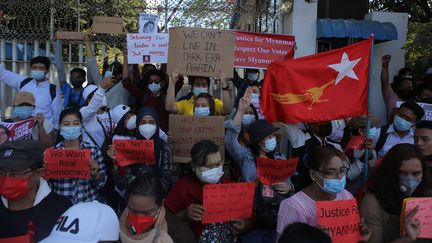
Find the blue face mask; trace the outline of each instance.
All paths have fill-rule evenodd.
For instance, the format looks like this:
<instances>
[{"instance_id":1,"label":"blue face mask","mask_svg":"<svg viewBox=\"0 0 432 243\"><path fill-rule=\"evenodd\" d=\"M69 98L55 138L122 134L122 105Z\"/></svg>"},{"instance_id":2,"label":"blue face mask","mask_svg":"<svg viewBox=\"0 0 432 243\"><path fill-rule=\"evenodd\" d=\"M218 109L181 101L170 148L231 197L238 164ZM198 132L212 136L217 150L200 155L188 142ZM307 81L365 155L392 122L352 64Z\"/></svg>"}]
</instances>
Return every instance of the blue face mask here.
<instances>
[{"instance_id":1,"label":"blue face mask","mask_svg":"<svg viewBox=\"0 0 432 243\"><path fill-rule=\"evenodd\" d=\"M247 79L251 81L257 81L259 76L258 77L258 73L248 73L247 75Z\"/></svg>"},{"instance_id":2,"label":"blue face mask","mask_svg":"<svg viewBox=\"0 0 432 243\"><path fill-rule=\"evenodd\" d=\"M374 140L375 139L378 137L378 132L377 128L373 127L374 128L370 128L367 134L367 138L370 139Z\"/></svg>"},{"instance_id":3,"label":"blue face mask","mask_svg":"<svg viewBox=\"0 0 432 243\"><path fill-rule=\"evenodd\" d=\"M15 106L13 110L15 116L20 118L21 119L25 119L29 118L32 114L34 110L34 107L30 106Z\"/></svg>"},{"instance_id":4,"label":"blue face mask","mask_svg":"<svg viewBox=\"0 0 432 243\"><path fill-rule=\"evenodd\" d=\"M194 115L197 116L206 116L210 115L210 111L209 107L198 107L194 108Z\"/></svg>"},{"instance_id":5,"label":"blue face mask","mask_svg":"<svg viewBox=\"0 0 432 243\"><path fill-rule=\"evenodd\" d=\"M393 124L396 130L403 132L410 130L410 129L413 125L412 123L404 119L397 115L394 118Z\"/></svg>"},{"instance_id":6,"label":"blue face mask","mask_svg":"<svg viewBox=\"0 0 432 243\"><path fill-rule=\"evenodd\" d=\"M262 149L267 153L271 152L275 150L277 146L277 142L275 137L272 137L272 138L265 140L265 147Z\"/></svg>"},{"instance_id":7,"label":"blue face mask","mask_svg":"<svg viewBox=\"0 0 432 243\"><path fill-rule=\"evenodd\" d=\"M150 91L154 94L160 93L159 92L161 89L161 85L160 83L156 83L152 82L153 83L149 83L148 87Z\"/></svg>"},{"instance_id":8,"label":"blue face mask","mask_svg":"<svg viewBox=\"0 0 432 243\"><path fill-rule=\"evenodd\" d=\"M255 121L255 116L251 114L244 114L242 118L242 122L243 126L248 126L253 122Z\"/></svg>"},{"instance_id":9,"label":"blue face mask","mask_svg":"<svg viewBox=\"0 0 432 243\"><path fill-rule=\"evenodd\" d=\"M322 186L317 182L316 182L326 193L333 194L337 194L341 192L342 192L345 187L346 183L346 176L343 176L342 179L329 179L321 177L318 173L316 173L318 176L324 180L324 185Z\"/></svg>"},{"instance_id":10,"label":"blue face mask","mask_svg":"<svg viewBox=\"0 0 432 243\"><path fill-rule=\"evenodd\" d=\"M106 72L105 70L104 78L106 78L112 76L112 72L108 70Z\"/></svg>"},{"instance_id":11,"label":"blue face mask","mask_svg":"<svg viewBox=\"0 0 432 243\"><path fill-rule=\"evenodd\" d=\"M201 88L195 87L194 89L193 87L193 92L195 96L197 96L202 93L208 93L208 89L206 88Z\"/></svg>"},{"instance_id":12,"label":"blue face mask","mask_svg":"<svg viewBox=\"0 0 432 243\"><path fill-rule=\"evenodd\" d=\"M36 80L41 80L45 79L45 72L40 70L31 70L31 74L32 78L34 78Z\"/></svg>"},{"instance_id":13,"label":"blue face mask","mask_svg":"<svg viewBox=\"0 0 432 243\"><path fill-rule=\"evenodd\" d=\"M81 134L81 126L65 126L60 128L60 135L66 140L74 140L78 138Z\"/></svg>"}]
</instances>

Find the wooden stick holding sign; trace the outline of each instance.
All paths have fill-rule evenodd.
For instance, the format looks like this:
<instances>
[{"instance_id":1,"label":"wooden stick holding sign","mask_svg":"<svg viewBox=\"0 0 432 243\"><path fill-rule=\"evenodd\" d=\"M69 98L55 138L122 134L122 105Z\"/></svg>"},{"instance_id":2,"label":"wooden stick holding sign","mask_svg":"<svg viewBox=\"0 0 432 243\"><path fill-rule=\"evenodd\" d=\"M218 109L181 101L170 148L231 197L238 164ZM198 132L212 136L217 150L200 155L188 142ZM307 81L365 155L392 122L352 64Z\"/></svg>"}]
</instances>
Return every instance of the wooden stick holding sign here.
<instances>
[{"instance_id":1,"label":"wooden stick holding sign","mask_svg":"<svg viewBox=\"0 0 432 243\"><path fill-rule=\"evenodd\" d=\"M288 177L291 177L295 173L297 165L299 158L294 158L287 160L276 160L265 158L257 157L257 171L258 177L262 184L267 185L271 185L278 182L282 182L286 181Z\"/></svg>"},{"instance_id":2,"label":"wooden stick holding sign","mask_svg":"<svg viewBox=\"0 0 432 243\"><path fill-rule=\"evenodd\" d=\"M361 233L360 222L361 224L359 210L355 199L350 200L321 201L316 201L316 206L318 221L318 225L324 226L330 234L333 243L357 242L362 239Z\"/></svg>"},{"instance_id":3,"label":"wooden stick holding sign","mask_svg":"<svg viewBox=\"0 0 432 243\"><path fill-rule=\"evenodd\" d=\"M113 143L115 151L115 156L117 161L120 166L124 167L133 164L139 163L151 165L155 165L154 144L154 140L113 140Z\"/></svg>"},{"instance_id":4,"label":"wooden stick holding sign","mask_svg":"<svg viewBox=\"0 0 432 243\"><path fill-rule=\"evenodd\" d=\"M46 165L45 171L44 178L49 179L73 178L80 179L88 179L91 177L90 173L90 169L91 153L90 149L82 149L78 150L72 149L46 149L44 153L45 167Z\"/></svg>"},{"instance_id":5,"label":"wooden stick holding sign","mask_svg":"<svg viewBox=\"0 0 432 243\"><path fill-rule=\"evenodd\" d=\"M210 184L204 186L203 199L203 207L205 208L205 212L202 221L203 224L220 222L226 222L235 219L251 218L256 184L251 182L242 183Z\"/></svg>"}]
</instances>

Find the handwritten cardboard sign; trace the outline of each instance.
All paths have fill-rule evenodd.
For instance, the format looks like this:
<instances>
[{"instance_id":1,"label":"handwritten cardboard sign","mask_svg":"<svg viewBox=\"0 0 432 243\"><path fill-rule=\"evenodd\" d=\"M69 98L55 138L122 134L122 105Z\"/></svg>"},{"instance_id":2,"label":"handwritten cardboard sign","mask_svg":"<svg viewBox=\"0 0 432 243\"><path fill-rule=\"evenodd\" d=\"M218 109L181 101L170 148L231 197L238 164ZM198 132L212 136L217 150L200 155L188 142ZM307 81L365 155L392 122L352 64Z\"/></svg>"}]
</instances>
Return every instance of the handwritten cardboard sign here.
<instances>
[{"instance_id":1,"label":"handwritten cardboard sign","mask_svg":"<svg viewBox=\"0 0 432 243\"><path fill-rule=\"evenodd\" d=\"M168 44L169 38L168 34L164 33L158 34L127 34L128 60L130 64L156 63L167 63L168 59Z\"/></svg>"},{"instance_id":2,"label":"handwritten cardboard sign","mask_svg":"<svg viewBox=\"0 0 432 243\"><path fill-rule=\"evenodd\" d=\"M90 167L91 153L90 149L82 149L78 150L72 149L46 149L44 153L44 159L46 163L46 166L44 178L49 179L73 178L82 179L90 179Z\"/></svg>"},{"instance_id":3,"label":"handwritten cardboard sign","mask_svg":"<svg viewBox=\"0 0 432 243\"><path fill-rule=\"evenodd\" d=\"M364 148L365 140L363 136L359 135L360 136L353 136L349 141L345 147L344 152L346 152L352 149L358 150L362 150Z\"/></svg>"},{"instance_id":4,"label":"handwritten cardboard sign","mask_svg":"<svg viewBox=\"0 0 432 243\"><path fill-rule=\"evenodd\" d=\"M170 28L170 34L168 62L168 73L172 73L176 68L182 75L189 75L211 77L218 77L220 68L227 76L227 78L233 78L234 54L235 33L230 31L196 28L177 27L175 28Z\"/></svg>"},{"instance_id":5,"label":"handwritten cardboard sign","mask_svg":"<svg viewBox=\"0 0 432 243\"><path fill-rule=\"evenodd\" d=\"M202 221L203 224L229 221L235 219L252 218L252 212L255 189L255 183L251 182L246 182L244 183L233 183L205 185L203 195L203 207L205 208L205 212Z\"/></svg>"},{"instance_id":6,"label":"handwritten cardboard sign","mask_svg":"<svg viewBox=\"0 0 432 243\"><path fill-rule=\"evenodd\" d=\"M56 38L60 40L83 40L84 38L85 33L81 32L77 32L63 31L60 31L56 32Z\"/></svg>"},{"instance_id":7,"label":"handwritten cardboard sign","mask_svg":"<svg viewBox=\"0 0 432 243\"><path fill-rule=\"evenodd\" d=\"M418 212L414 218L418 219L420 222L420 233L419 238L423 238L432 239L432 197L427 197L429 198L408 198L404 200L403 211L401 222L403 222L403 220L406 214L417 206L419 207L419 211ZM403 229L403 227L400 228Z\"/></svg>"},{"instance_id":8,"label":"handwritten cardboard sign","mask_svg":"<svg viewBox=\"0 0 432 243\"><path fill-rule=\"evenodd\" d=\"M113 143L116 154L116 159L120 166L124 167L133 164L139 163L151 165L155 164L154 145L154 140L113 140Z\"/></svg>"},{"instance_id":9,"label":"handwritten cardboard sign","mask_svg":"<svg viewBox=\"0 0 432 243\"><path fill-rule=\"evenodd\" d=\"M94 16L93 19L92 29L95 33L116 34L122 34L123 32L123 19L120 17L112 17L98 16Z\"/></svg>"},{"instance_id":10,"label":"handwritten cardboard sign","mask_svg":"<svg viewBox=\"0 0 432 243\"><path fill-rule=\"evenodd\" d=\"M225 135L224 120L224 116L202 116L204 117L179 115L170 115L169 120L169 129L173 137L172 142L174 158L174 161L179 162L186 163L191 161L190 151L194 144L205 139L209 139L219 146L222 158L224 155L224 139Z\"/></svg>"},{"instance_id":11,"label":"handwritten cardboard sign","mask_svg":"<svg viewBox=\"0 0 432 243\"><path fill-rule=\"evenodd\" d=\"M287 160L276 160L265 158L257 157L257 171L258 177L262 184L266 185L270 185L277 182L281 182L286 181L287 178L292 176L295 172L298 161L298 158L294 158Z\"/></svg>"},{"instance_id":12,"label":"handwritten cardboard sign","mask_svg":"<svg viewBox=\"0 0 432 243\"><path fill-rule=\"evenodd\" d=\"M140 13L139 16L139 28L138 33L157 33L158 31L158 15L156 14L144 13Z\"/></svg>"},{"instance_id":13,"label":"handwritten cardboard sign","mask_svg":"<svg viewBox=\"0 0 432 243\"><path fill-rule=\"evenodd\" d=\"M324 226L330 234L333 243L357 242L361 239L360 222L360 216L358 207L355 198L350 200L321 201L316 202L317 217L318 221L318 225Z\"/></svg>"},{"instance_id":14,"label":"handwritten cardboard sign","mask_svg":"<svg viewBox=\"0 0 432 243\"><path fill-rule=\"evenodd\" d=\"M266 69L271 62L281 60L287 57L294 58L295 36L268 34L236 31L235 46L235 58L234 65L235 67L250 68Z\"/></svg>"}]
</instances>

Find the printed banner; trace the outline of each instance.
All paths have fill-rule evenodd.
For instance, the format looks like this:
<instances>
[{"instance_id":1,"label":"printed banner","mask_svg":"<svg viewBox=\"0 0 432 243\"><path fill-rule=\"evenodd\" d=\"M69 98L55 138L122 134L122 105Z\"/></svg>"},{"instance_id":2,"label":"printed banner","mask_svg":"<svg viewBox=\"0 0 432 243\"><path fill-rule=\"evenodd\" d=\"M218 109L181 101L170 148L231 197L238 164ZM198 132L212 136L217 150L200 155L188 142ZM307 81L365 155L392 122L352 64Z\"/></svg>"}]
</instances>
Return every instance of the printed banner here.
<instances>
[{"instance_id":1,"label":"printed banner","mask_svg":"<svg viewBox=\"0 0 432 243\"><path fill-rule=\"evenodd\" d=\"M30 118L22 121L16 122L0 122L0 125L2 125L6 127L9 131L10 135L9 141L21 140L25 140L32 139L32 131L36 124L36 120L34 118Z\"/></svg>"},{"instance_id":2,"label":"printed banner","mask_svg":"<svg viewBox=\"0 0 432 243\"><path fill-rule=\"evenodd\" d=\"M113 140L113 143L116 154L115 154L118 164L123 167L133 164L139 163L151 165L155 164L154 145L154 140Z\"/></svg>"},{"instance_id":3,"label":"printed banner","mask_svg":"<svg viewBox=\"0 0 432 243\"><path fill-rule=\"evenodd\" d=\"M265 158L257 157L257 171L258 177L262 184L267 185L272 185L273 183L282 182L286 181L288 177L291 177L295 173L297 165L299 158L294 158L287 160L276 160Z\"/></svg>"},{"instance_id":4,"label":"printed banner","mask_svg":"<svg viewBox=\"0 0 432 243\"><path fill-rule=\"evenodd\" d=\"M190 152L194 144L205 139L209 139L219 146L220 152L223 159L224 157L224 139L225 135L224 120L224 116L202 116L204 117L181 115L170 115L169 120L169 130L171 133L173 138L171 143L173 147L174 161L187 163L191 161Z\"/></svg>"},{"instance_id":5,"label":"printed banner","mask_svg":"<svg viewBox=\"0 0 432 243\"><path fill-rule=\"evenodd\" d=\"M238 219L251 218L256 184L253 182L246 182L244 183L209 184L204 186L203 199L203 207L206 209L202 220L203 225L204 224L229 221L233 219Z\"/></svg>"},{"instance_id":6,"label":"printed banner","mask_svg":"<svg viewBox=\"0 0 432 243\"><path fill-rule=\"evenodd\" d=\"M318 225L324 226L330 234L333 243L357 242L362 239L361 235L360 226L360 216L358 207L355 198L350 200L321 201L316 202L317 213L318 221Z\"/></svg>"},{"instance_id":7,"label":"printed banner","mask_svg":"<svg viewBox=\"0 0 432 243\"><path fill-rule=\"evenodd\" d=\"M268 65L274 61L281 60L285 58L294 58L295 36L268 34L236 31L235 44L235 54L234 66L236 67L249 68L266 69Z\"/></svg>"},{"instance_id":8,"label":"printed banner","mask_svg":"<svg viewBox=\"0 0 432 243\"><path fill-rule=\"evenodd\" d=\"M413 209L418 206L418 211L414 218L420 220L420 233L419 238L423 238L432 239L432 198L428 197L429 198L410 198L404 199L403 212L401 222L402 223L406 214ZM400 228L403 229L403 227Z\"/></svg>"},{"instance_id":9,"label":"printed banner","mask_svg":"<svg viewBox=\"0 0 432 243\"><path fill-rule=\"evenodd\" d=\"M174 28L170 28L168 64L168 73L172 73L174 70L178 70L180 74L187 75L210 77L218 77L220 68L226 75L228 79L233 77L234 55L234 51L235 33L231 31L197 28L176 27Z\"/></svg>"},{"instance_id":10,"label":"printed banner","mask_svg":"<svg viewBox=\"0 0 432 243\"><path fill-rule=\"evenodd\" d=\"M140 13L139 16L139 28L138 33L158 33L158 15L154 14L146 13Z\"/></svg>"},{"instance_id":11,"label":"printed banner","mask_svg":"<svg viewBox=\"0 0 432 243\"><path fill-rule=\"evenodd\" d=\"M129 64L158 63L167 63L168 59L168 44L169 38L168 34L164 33L158 34L127 34L128 60Z\"/></svg>"},{"instance_id":12,"label":"printed banner","mask_svg":"<svg viewBox=\"0 0 432 243\"><path fill-rule=\"evenodd\" d=\"M90 173L90 169L91 153L90 149L82 149L78 150L70 149L46 149L44 153L44 158L46 167L45 171L44 178L49 179L73 178L80 179L88 179L91 177Z\"/></svg>"}]
</instances>

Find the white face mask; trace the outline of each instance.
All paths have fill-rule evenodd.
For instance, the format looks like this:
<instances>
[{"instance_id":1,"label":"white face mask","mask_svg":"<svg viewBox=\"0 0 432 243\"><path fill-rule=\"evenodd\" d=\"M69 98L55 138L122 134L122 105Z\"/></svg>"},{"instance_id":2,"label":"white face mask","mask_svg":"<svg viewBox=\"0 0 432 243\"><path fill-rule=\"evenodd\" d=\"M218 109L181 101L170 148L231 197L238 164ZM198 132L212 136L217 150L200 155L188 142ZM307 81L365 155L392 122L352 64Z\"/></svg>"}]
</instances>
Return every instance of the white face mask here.
<instances>
[{"instance_id":1,"label":"white face mask","mask_svg":"<svg viewBox=\"0 0 432 243\"><path fill-rule=\"evenodd\" d=\"M148 140L149 139L154 135L156 130L156 126L152 124L144 124L139 126L139 131L142 136Z\"/></svg>"},{"instance_id":2,"label":"white face mask","mask_svg":"<svg viewBox=\"0 0 432 243\"><path fill-rule=\"evenodd\" d=\"M133 130L136 129L137 125L136 127L136 117L135 115L133 116L128 120L126 124L126 128L129 130Z\"/></svg>"},{"instance_id":3,"label":"white face mask","mask_svg":"<svg viewBox=\"0 0 432 243\"><path fill-rule=\"evenodd\" d=\"M219 167L207 170L205 170L201 172L197 170L196 169L196 174L200 181L210 184L216 184L224 174L223 169L223 165L222 165Z\"/></svg>"}]
</instances>

